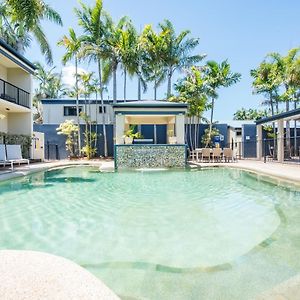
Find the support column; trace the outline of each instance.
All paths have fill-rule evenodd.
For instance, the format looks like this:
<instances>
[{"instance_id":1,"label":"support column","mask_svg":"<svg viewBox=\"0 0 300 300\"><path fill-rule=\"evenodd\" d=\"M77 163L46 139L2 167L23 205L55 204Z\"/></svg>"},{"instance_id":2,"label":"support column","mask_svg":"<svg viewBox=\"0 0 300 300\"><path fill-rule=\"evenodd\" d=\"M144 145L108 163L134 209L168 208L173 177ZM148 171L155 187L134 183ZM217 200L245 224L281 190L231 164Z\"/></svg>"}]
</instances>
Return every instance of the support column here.
<instances>
[{"instance_id":1,"label":"support column","mask_svg":"<svg viewBox=\"0 0 300 300\"><path fill-rule=\"evenodd\" d=\"M262 159L262 150L263 146L262 135L262 125L257 125L256 128L256 135L257 139L256 143L257 151L257 159L260 160Z\"/></svg>"},{"instance_id":2,"label":"support column","mask_svg":"<svg viewBox=\"0 0 300 300\"><path fill-rule=\"evenodd\" d=\"M278 119L277 125L278 129L277 140L277 156L278 162L282 163L284 160L284 123L283 119L279 120Z\"/></svg>"},{"instance_id":3,"label":"support column","mask_svg":"<svg viewBox=\"0 0 300 300\"><path fill-rule=\"evenodd\" d=\"M185 125L184 120L185 122L183 113L179 115L176 115L176 119L175 124L176 135L177 143L180 144L185 144L185 134L184 127Z\"/></svg>"},{"instance_id":4,"label":"support column","mask_svg":"<svg viewBox=\"0 0 300 300\"><path fill-rule=\"evenodd\" d=\"M123 139L125 128L125 116L120 114L119 116L117 113L116 118L115 135L115 144L124 144L124 139Z\"/></svg>"}]
</instances>

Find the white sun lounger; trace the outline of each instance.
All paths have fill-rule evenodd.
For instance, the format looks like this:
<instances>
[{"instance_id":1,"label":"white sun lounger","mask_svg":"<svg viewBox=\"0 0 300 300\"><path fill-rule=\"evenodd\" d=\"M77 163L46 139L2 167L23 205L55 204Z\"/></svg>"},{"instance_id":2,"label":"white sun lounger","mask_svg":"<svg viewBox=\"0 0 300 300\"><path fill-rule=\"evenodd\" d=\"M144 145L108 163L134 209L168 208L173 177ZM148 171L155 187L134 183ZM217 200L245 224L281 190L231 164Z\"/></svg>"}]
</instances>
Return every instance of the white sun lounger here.
<instances>
[{"instance_id":1,"label":"white sun lounger","mask_svg":"<svg viewBox=\"0 0 300 300\"><path fill-rule=\"evenodd\" d=\"M13 167L13 163L8 161L7 159L6 152L6 148L4 144L0 144L0 165L6 166L4 165L10 165L11 167L12 169Z\"/></svg>"},{"instance_id":2,"label":"white sun lounger","mask_svg":"<svg viewBox=\"0 0 300 300\"><path fill-rule=\"evenodd\" d=\"M6 156L7 161L11 163L11 167L13 171L13 164L14 164L18 163L19 165L22 163L27 163L29 167L29 159L24 159L22 156L21 145L6 145L7 154L7 158Z\"/></svg>"}]
</instances>

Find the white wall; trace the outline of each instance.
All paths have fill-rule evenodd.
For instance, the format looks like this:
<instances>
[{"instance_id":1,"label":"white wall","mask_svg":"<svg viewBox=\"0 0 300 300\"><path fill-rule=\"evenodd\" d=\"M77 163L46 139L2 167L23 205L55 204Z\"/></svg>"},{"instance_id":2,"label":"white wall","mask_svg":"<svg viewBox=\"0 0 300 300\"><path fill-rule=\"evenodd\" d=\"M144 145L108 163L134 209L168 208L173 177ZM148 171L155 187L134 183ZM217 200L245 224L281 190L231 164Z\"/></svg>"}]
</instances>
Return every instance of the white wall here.
<instances>
[{"instance_id":1,"label":"white wall","mask_svg":"<svg viewBox=\"0 0 300 300\"><path fill-rule=\"evenodd\" d=\"M8 113L8 119L7 123L8 127L7 129L8 133L13 134L17 134L32 135L32 116L30 112L26 113Z\"/></svg>"},{"instance_id":2,"label":"white wall","mask_svg":"<svg viewBox=\"0 0 300 300\"><path fill-rule=\"evenodd\" d=\"M4 66L0 64L0 79L7 80L7 70L5 66L4 68Z\"/></svg>"},{"instance_id":3,"label":"white wall","mask_svg":"<svg viewBox=\"0 0 300 300\"><path fill-rule=\"evenodd\" d=\"M28 73L19 68L8 68L7 71L7 81L28 92L31 93L31 75Z\"/></svg>"},{"instance_id":4,"label":"white wall","mask_svg":"<svg viewBox=\"0 0 300 300\"><path fill-rule=\"evenodd\" d=\"M64 107L67 106L74 106L76 105L59 104L43 104L43 123L46 124L58 124L62 123L66 120L70 120L71 119L75 121L76 122L78 117L74 116L64 116ZM89 106L87 106L87 114L91 116L91 120L95 122L97 118L98 123L102 124L102 114L99 113L99 110L100 104L94 105L96 104L92 104L90 105L90 109L89 111ZM108 124L112 123L113 119L113 113L112 108L110 105L106 106L105 123ZM80 104L81 108L82 106L83 111L85 111L85 105ZM81 124L84 124L84 120L80 120Z\"/></svg>"},{"instance_id":5,"label":"white wall","mask_svg":"<svg viewBox=\"0 0 300 300\"><path fill-rule=\"evenodd\" d=\"M1 111L0 109L0 113L1 117L3 114L4 118L5 119L1 119L0 117L0 132L2 132L7 133L8 121L7 114L8 116L7 112Z\"/></svg>"}]
</instances>

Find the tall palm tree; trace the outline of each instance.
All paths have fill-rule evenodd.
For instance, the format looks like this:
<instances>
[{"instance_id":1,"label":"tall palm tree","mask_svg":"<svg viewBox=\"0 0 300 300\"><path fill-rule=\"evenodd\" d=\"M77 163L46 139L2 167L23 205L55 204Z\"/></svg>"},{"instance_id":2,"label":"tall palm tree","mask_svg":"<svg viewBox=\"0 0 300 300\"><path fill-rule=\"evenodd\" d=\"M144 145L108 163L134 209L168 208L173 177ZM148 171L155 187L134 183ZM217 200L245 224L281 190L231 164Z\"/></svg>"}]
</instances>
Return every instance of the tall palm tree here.
<instances>
[{"instance_id":1,"label":"tall palm tree","mask_svg":"<svg viewBox=\"0 0 300 300\"><path fill-rule=\"evenodd\" d=\"M157 100L157 88L163 83L166 78L166 70L164 67L163 54L164 56L165 39L167 32L162 30L158 34L154 31L151 25L146 25L143 31L142 36L142 40L143 46L145 50L144 63L144 72L147 80L152 81L154 86L154 100Z\"/></svg>"},{"instance_id":2,"label":"tall palm tree","mask_svg":"<svg viewBox=\"0 0 300 300\"><path fill-rule=\"evenodd\" d=\"M48 63L52 63L53 62L51 49L45 34L42 29L41 21L48 20L62 26L62 19L58 13L42 0L4 0L0 6L0 22L1 28L0 32L2 37L13 47L19 52L23 54L26 48L30 45L32 36L36 39L41 49L41 51L45 56Z\"/></svg>"},{"instance_id":3,"label":"tall palm tree","mask_svg":"<svg viewBox=\"0 0 300 300\"><path fill-rule=\"evenodd\" d=\"M290 111L290 102L296 101L296 96L295 98L296 93L295 89L299 83L299 72L298 74L299 69L295 67L299 58L300 48L294 48L289 50L287 56L282 56L278 53L272 53L267 56L271 58L277 69L278 75L280 82L284 88L285 92L282 94L281 99L285 102L286 106L286 111ZM289 155L291 156L290 128L290 123L288 120L286 123L286 137L287 147L289 151Z\"/></svg>"},{"instance_id":4,"label":"tall palm tree","mask_svg":"<svg viewBox=\"0 0 300 300\"><path fill-rule=\"evenodd\" d=\"M103 11L102 0L96 0L95 7L90 7L82 3L80 9L75 9L79 24L82 28L84 32L82 49L81 50L80 55L82 58L86 58L90 61L93 61L97 63L98 72L98 76L99 90L101 102L102 111L104 112L104 100L103 93L104 89L103 82L102 70L103 52L104 36L106 29L110 23L110 19L107 13ZM102 119L104 146L104 156L107 157L108 153L107 138L105 120L105 115L106 114L102 113Z\"/></svg>"},{"instance_id":5,"label":"tall palm tree","mask_svg":"<svg viewBox=\"0 0 300 300\"><path fill-rule=\"evenodd\" d=\"M103 82L108 83L112 76L113 84L113 102L116 103L117 101L117 71L118 67L122 60L121 55L122 42L123 34L123 29L129 21L126 16L120 19L115 25L111 18L107 18L107 31L105 35L105 41L103 44L103 53L102 53L104 61L103 74Z\"/></svg>"},{"instance_id":6,"label":"tall palm tree","mask_svg":"<svg viewBox=\"0 0 300 300\"><path fill-rule=\"evenodd\" d=\"M201 61L206 55L191 55L190 53L197 47L199 43L199 39L191 38L187 38L191 31L187 30L183 31L177 36L173 24L169 20L165 20L164 22L159 24L160 27L163 32L167 32L164 38L164 47L163 56L164 66L167 70L167 77L168 81L167 90L167 98L171 97L172 81L172 77L175 71L192 66Z\"/></svg>"},{"instance_id":7,"label":"tall palm tree","mask_svg":"<svg viewBox=\"0 0 300 300\"><path fill-rule=\"evenodd\" d=\"M204 67L204 71L206 79L205 79L208 90L208 94L211 98L210 109L211 110L209 128L209 136L211 136L212 130L213 120L215 105L215 101L218 97L217 90L222 87L228 87L238 82L241 78L241 74L237 73L233 73L230 68L230 64L225 60L219 64L215 61L208 61Z\"/></svg>"},{"instance_id":8,"label":"tall palm tree","mask_svg":"<svg viewBox=\"0 0 300 300\"><path fill-rule=\"evenodd\" d=\"M64 46L66 49L66 51L63 57L62 56L62 61L64 65L69 61L73 59L74 59L75 65L75 85L76 107L76 111L78 130L78 148L80 152L81 146L80 121L79 110L79 99L78 74L78 63L79 59L78 55L81 47L82 38L77 36L74 30L75 29L70 28L69 31L69 36L65 35L62 38L58 43L59 46Z\"/></svg>"},{"instance_id":9,"label":"tall palm tree","mask_svg":"<svg viewBox=\"0 0 300 300\"><path fill-rule=\"evenodd\" d=\"M119 45L121 62L123 70L124 78L123 90L124 100L125 102L127 99L127 74L132 77L133 75L137 73L138 61L139 57L138 48L138 35L131 21L128 22L124 28L121 32L120 40Z\"/></svg>"}]
</instances>

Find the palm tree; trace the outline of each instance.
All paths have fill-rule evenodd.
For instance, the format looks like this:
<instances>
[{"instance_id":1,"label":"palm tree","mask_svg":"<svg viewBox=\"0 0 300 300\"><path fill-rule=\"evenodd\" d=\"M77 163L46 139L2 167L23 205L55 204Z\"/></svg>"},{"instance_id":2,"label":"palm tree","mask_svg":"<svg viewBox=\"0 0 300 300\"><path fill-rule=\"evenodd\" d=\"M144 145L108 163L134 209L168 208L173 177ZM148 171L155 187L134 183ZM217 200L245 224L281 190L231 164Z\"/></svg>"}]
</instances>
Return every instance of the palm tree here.
<instances>
[{"instance_id":1,"label":"palm tree","mask_svg":"<svg viewBox=\"0 0 300 300\"><path fill-rule=\"evenodd\" d=\"M165 20L164 23L160 23L159 25L162 31L167 33L164 38L164 47L163 56L164 66L167 70L168 85L167 86L167 98L171 97L172 79L173 74L177 70L182 70L183 68L187 68L194 65L202 60L206 55L190 55L191 52L197 47L199 43L199 39L191 38L187 38L191 31L187 30L183 31L177 36L173 25L169 20Z\"/></svg>"},{"instance_id":2,"label":"palm tree","mask_svg":"<svg viewBox=\"0 0 300 300\"><path fill-rule=\"evenodd\" d=\"M204 67L204 71L206 79L205 79L208 90L208 94L211 98L210 109L211 111L209 127L209 137L211 136L212 130L213 120L215 105L215 101L218 97L217 90L221 87L228 87L238 82L241 78L241 74L237 73L232 73L230 68L230 64L225 60L219 64L215 61L208 61Z\"/></svg>"},{"instance_id":3,"label":"palm tree","mask_svg":"<svg viewBox=\"0 0 300 300\"><path fill-rule=\"evenodd\" d=\"M84 32L82 50L81 48L80 57L89 59L89 61L93 61L97 63L98 72L98 76L99 90L101 102L102 111L104 112L104 102L103 93L104 89L103 84L102 68L104 35L106 29L110 23L110 19L107 13L103 12L102 0L96 0L95 7L89 7L81 2L81 9L75 9L75 12L79 21L79 25L83 28ZM104 156L107 157L108 153L107 138L105 120L105 115L103 112L102 117L103 134L104 144Z\"/></svg>"},{"instance_id":4,"label":"palm tree","mask_svg":"<svg viewBox=\"0 0 300 300\"><path fill-rule=\"evenodd\" d=\"M113 102L116 103L117 101L117 71L118 67L122 60L121 55L122 42L123 34L123 28L127 25L129 21L126 16L120 19L116 25L111 18L107 18L107 31L105 35L105 41L103 44L103 53L102 53L104 61L103 74L103 82L107 83L112 76L113 80Z\"/></svg>"},{"instance_id":5,"label":"palm tree","mask_svg":"<svg viewBox=\"0 0 300 300\"><path fill-rule=\"evenodd\" d=\"M131 76L137 73L138 59L139 59L138 54L139 56L138 49L138 36L136 31L131 21L128 22L124 28L121 32L119 47L121 62L123 69L124 79L123 92L124 98L125 102L127 98L126 92L127 86L127 73Z\"/></svg>"},{"instance_id":6,"label":"palm tree","mask_svg":"<svg viewBox=\"0 0 300 300\"><path fill-rule=\"evenodd\" d=\"M2 37L13 47L19 52L23 54L26 48L30 45L32 36L36 39L40 46L42 52L46 57L48 64L53 62L51 50L45 34L42 29L41 21L48 20L62 26L62 20L59 14L42 0L4 0L0 7L0 22L1 28L0 32Z\"/></svg>"},{"instance_id":7,"label":"palm tree","mask_svg":"<svg viewBox=\"0 0 300 300\"><path fill-rule=\"evenodd\" d=\"M64 65L69 61L73 59L74 59L75 65L75 86L76 106L77 125L78 127L78 148L80 152L81 146L80 121L79 110L79 100L78 73L78 62L79 58L78 56L81 46L82 39L76 35L74 29L70 28L69 31L69 36L65 35L63 37L58 43L59 46L63 46L66 48L66 52L63 57L62 61Z\"/></svg>"},{"instance_id":8,"label":"palm tree","mask_svg":"<svg viewBox=\"0 0 300 300\"><path fill-rule=\"evenodd\" d=\"M285 92L281 95L281 99L285 102L286 106L286 111L290 110L290 101L296 101L296 90L299 85L300 80L299 79L299 70L296 66L299 59L299 54L300 48L294 48L289 50L287 56L282 56L278 53L272 53L267 56L271 58L276 67L278 76L280 83L283 85ZM287 147L289 150L291 157L290 136L290 123L288 120L286 123L286 137Z\"/></svg>"},{"instance_id":9,"label":"palm tree","mask_svg":"<svg viewBox=\"0 0 300 300\"><path fill-rule=\"evenodd\" d=\"M164 56L165 38L168 32L164 31L160 31L159 33L155 33L151 25L147 25L144 29L142 35L142 40L143 46L145 50L144 63L144 72L146 79L154 83L154 100L157 100L157 89L164 81L166 77L166 70L164 67L163 54Z\"/></svg>"}]
</instances>

